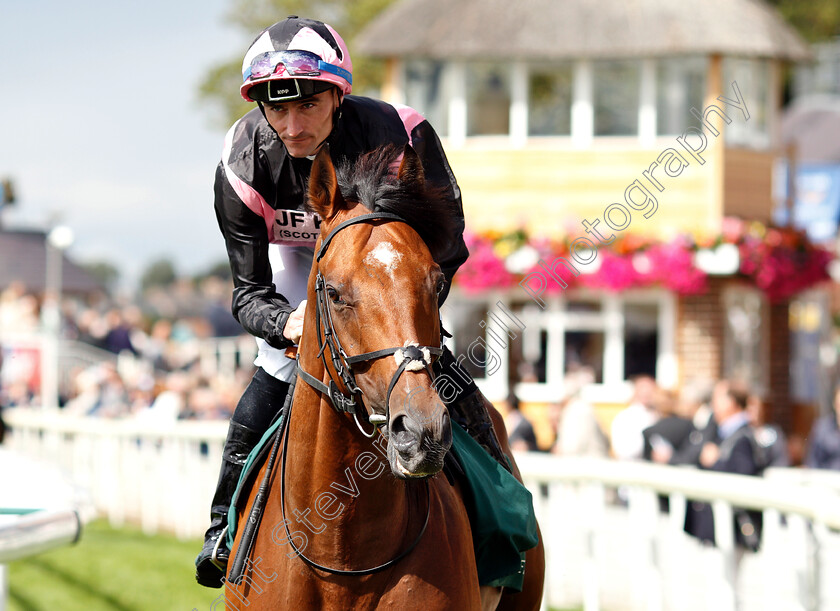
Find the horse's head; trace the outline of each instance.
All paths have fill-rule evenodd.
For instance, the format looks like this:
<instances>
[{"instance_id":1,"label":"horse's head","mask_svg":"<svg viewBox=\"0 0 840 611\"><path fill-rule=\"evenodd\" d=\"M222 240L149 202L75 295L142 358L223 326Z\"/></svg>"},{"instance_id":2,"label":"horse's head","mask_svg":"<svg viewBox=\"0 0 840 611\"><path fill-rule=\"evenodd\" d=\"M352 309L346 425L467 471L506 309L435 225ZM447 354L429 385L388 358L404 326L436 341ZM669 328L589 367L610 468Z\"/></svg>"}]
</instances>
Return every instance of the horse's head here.
<instances>
[{"instance_id":1,"label":"horse's head","mask_svg":"<svg viewBox=\"0 0 840 611\"><path fill-rule=\"evenodd\" d=\"M388 439L388 459L393 473L399 478L424 477L439 472L452 441L450 417L433 385L432 363L442 344L437 298L445 279L430 250L444 245L434 243L444 225L453 219L439 193L426 187L422 165L415 151L407 144L395 177L392 171L398 150L380 150L362 157L355 165L336 169L325 149L314 160L309 185L309 207L322 218L321 235L310 282L320 286L320 327L333 332L344 353L338 366L327 356L325 363L335 381L342 377L336 370L344 366L362 394L371 422L379 423ZM370 218L357 222L351 221L371 212L397 214L403 221L392 218ZM345 376L343 391L350 390ZM355 360L360 355L370 357Z\"/></svg>"}]
</instances>

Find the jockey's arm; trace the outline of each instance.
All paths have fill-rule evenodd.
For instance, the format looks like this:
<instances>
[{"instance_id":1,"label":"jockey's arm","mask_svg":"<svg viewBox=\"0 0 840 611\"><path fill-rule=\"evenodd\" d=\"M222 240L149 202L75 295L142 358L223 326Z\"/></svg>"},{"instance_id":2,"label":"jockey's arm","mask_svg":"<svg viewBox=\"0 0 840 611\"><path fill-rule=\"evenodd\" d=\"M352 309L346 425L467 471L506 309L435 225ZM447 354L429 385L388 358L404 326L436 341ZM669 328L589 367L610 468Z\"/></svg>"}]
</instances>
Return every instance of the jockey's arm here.
<instances>
[{"instance_id":1,"label":"jockey's arm","mask_svg":"<svg viewBox=\"0 0 840 611\"><path fill-rule=\"evenodd\" d=\"M276 292L272 279L272 272L268 254L269 241L264 219L249 209L234 191L225 176L225 169L220 163L216 171L215 189L215 210L220 229L224 237L234 284L232 304L232 313L248 333L263 339L271 346L281 349L291 346L293 342L283 334L290 315L294 310L286 298Z\"/></svg>"}]
</instances>

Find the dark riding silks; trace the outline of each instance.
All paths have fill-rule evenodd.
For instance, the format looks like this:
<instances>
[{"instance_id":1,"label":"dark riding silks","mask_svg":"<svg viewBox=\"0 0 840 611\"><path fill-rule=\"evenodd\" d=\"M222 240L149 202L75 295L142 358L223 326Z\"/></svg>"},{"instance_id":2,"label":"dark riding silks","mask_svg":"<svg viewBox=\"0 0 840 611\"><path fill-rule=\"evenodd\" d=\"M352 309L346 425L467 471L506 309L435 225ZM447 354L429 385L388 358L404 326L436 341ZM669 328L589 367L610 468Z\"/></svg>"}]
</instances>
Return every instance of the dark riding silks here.
<instances>
[{"instance_id":1,"label":"dark riding silks","mask_svg":"<svg viewBox=\"0 0 840 611\"><path fill-rule=\"evenodd\" d=\"M503 586L521 592L524 575L525 551L538 545L537 525L531 494L512 474L505 469L459 426L452 422L453 442L451 449L465 473L463 484L464 502L470 518L479 581L481 585Z\"/></svg>"}]
</instances>

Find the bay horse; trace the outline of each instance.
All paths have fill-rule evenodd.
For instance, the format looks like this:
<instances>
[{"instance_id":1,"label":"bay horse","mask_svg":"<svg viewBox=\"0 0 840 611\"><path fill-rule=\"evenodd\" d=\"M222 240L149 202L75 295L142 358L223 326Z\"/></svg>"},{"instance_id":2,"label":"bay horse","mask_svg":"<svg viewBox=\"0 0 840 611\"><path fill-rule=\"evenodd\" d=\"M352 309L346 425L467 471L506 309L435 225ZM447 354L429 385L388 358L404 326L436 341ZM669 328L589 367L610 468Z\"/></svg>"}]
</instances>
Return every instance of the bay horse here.
<instances>
[{"instance_id":1,"label":"bay horse","mask_svg":"<svg viewBox=\"0 0 840 611\"><path fill-rule=\"evenodd\" d=\"M499 594L498 588L479 587L468 515L458 490L441 471L453 437L449 413L434 389L431 363L440 352L442 339L437 300L445 278L432 255L441 245L441 224L453 221L441 195L425 185L422 165L416 152L406 144L395 180L392 175L399 149L369 153L352 167L336 169L325 149L314 160L308 188L309 206L322 220L309 280L303 333L297 353L299 377L292 401L273 451L255 478L266 487L253 486L240 514L231 559L236 558L249 519L260 525L245 561L225 590L226 609L279 610L341 609L346 610L539 609L542 594L544 565L542 544L527 553L523 592ZM501 416L490 406L494 425L506 452L510 454ZM257 521L246 514L261 494L266 494L265 508ZM354 391L364 397L364 404L353 405Z\"/></svg>"}]
</instances>

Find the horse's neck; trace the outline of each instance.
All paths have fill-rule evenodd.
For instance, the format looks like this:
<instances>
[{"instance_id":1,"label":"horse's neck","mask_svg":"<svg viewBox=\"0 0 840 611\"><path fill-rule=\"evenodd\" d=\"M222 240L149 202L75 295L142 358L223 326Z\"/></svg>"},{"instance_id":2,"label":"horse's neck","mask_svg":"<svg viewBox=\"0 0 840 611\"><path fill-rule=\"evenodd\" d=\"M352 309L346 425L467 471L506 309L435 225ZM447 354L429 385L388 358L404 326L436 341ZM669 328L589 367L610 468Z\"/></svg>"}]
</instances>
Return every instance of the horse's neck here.
<instances>
[{"instance_id":1,"label":"horse's neck","mask_svg":"<svg viewBox=\"0 0 840 611\"><path fill-rule=\"evenodd\" d=\"M349 414L337 413L328 402L322 400L322 395L299 381L292 410L289 447L291 454L289 458L291 469L298 484L313 493L321 489L335 491L336 487L358 485L360 478L366 486L383 487L387 490L393 488L387 482L394 479L388 468L386 454L386 441L378 432L372 440L363 436ZM372 430L372 425L366 424L366 418L361 417L362 424ZM352 481L348 482L347 469L353 472Z\"/></svg>"},{"instance_id":2,"label":"horse's neck","mask_svg":"<svg viewBox=\"0 0 840 611\"><path fill-rule=\"evenodd\" d=\"M332 550L339 556L352 556L353 549L368 549L384 536L401 543L407 527L413 532L414 524L426 501L417 494L421 486L412 482L410 491L405 482L395 479L388 465L385 440L378 432L372 441L359 432L351 416L337 413L319 393L300 380L296 389L290 424L286 473L286 519L300 524L300 530L306 533L312 550L317 550L324 554ZM322 363L313 359L306 359L315 377L327 381ZM360 418L367 427L365 418Z\"/></svg>"}]
</instances>

